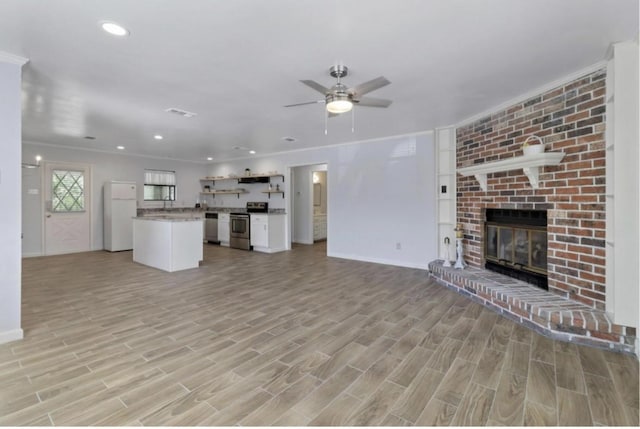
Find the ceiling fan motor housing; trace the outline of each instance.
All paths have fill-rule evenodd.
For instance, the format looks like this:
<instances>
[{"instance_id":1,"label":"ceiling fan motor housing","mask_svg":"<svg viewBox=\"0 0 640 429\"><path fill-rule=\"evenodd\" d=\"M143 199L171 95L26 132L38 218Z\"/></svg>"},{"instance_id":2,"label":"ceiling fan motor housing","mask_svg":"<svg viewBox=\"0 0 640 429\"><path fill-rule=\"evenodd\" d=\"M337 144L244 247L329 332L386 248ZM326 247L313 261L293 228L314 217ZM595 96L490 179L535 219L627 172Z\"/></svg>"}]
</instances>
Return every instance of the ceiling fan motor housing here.
<instances>
[{"instance_id":1,"label":"ceiling fan motor housing","mask_svg":"<svg viewBox=\"0 0 640 429\"><path fill-rule=\"evenodd\" d=\"M341 78L348 75L348 69L346 66L342 65L335 65L331 67L329 71L331 76L335 78Z\"/></svg>"}]
</instances>

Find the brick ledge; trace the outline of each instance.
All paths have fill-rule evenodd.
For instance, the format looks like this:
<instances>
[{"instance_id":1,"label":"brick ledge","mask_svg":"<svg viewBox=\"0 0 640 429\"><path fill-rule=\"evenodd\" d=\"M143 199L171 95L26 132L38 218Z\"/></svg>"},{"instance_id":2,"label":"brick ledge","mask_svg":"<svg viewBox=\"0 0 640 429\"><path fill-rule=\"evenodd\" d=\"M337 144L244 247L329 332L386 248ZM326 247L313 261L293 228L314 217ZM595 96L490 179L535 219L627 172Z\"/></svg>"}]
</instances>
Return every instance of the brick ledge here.
<instances>
[{"instance_id":1,"label":"brick ledge","mask_svg":"<svg viewBox=\"0 0 640 429\"><path fill-rule=\"evenodd\" d=\"M606 313L583 304L541 289L519 280L486 270L466 266L464 270L442 267L443 260L429 262L430 275L440 283L496 311L520 324L552 338L564 341L632 354L635 354L636 329L614 324Z\"/></svg>"}]
</instances>

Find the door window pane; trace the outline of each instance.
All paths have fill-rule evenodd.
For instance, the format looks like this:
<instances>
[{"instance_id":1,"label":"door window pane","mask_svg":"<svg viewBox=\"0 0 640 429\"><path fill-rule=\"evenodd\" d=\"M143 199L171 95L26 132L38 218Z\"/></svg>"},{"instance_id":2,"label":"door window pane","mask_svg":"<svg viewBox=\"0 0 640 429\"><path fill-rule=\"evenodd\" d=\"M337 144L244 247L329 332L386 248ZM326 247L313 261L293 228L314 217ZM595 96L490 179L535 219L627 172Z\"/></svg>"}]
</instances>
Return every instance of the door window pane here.
<instances>
[{"instance_id":1,"label":"door window pane","mask_svg":"<svg viewBox=\"0 0 640 429\"><path fill-rule=\"evenodd\" d=\"M80 212L85 210L84 179L84 172L80 171L60 170L53 170L52 175L52 212Z\"/></svg>"}]
</instances>

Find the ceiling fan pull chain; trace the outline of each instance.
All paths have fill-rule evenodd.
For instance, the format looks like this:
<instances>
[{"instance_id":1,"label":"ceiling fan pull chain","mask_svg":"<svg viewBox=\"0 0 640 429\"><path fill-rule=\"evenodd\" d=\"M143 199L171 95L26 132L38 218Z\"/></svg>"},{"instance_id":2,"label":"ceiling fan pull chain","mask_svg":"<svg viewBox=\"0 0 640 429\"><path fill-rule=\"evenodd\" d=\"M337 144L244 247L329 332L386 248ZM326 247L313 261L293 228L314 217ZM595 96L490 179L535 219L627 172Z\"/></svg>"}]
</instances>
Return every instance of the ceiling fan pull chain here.
<instances>
[{"instance_id":1,"label":"ceiling fan pull chain","mask_svg":"<svg viewBox=\"0 0 640 429\"><path fill-rule=\"evenodd\" d=\"M328 129L327 131L328 126L328 122L329 112L325 109L324 108L324 113L325 125L324 134L327 135L328 133Z\"/></svg>"},{"instance_id":2,"label":"ceiling fan pull chain","mask_svg":"<svg viewBox=\"0 0 640 429\"><path fill-rule=\"evenodd\" d=\"M355 127L355 109L353 109L351 110L352 116L352 123L351 132L354 133Z\"/></svg>"}]
</instances>

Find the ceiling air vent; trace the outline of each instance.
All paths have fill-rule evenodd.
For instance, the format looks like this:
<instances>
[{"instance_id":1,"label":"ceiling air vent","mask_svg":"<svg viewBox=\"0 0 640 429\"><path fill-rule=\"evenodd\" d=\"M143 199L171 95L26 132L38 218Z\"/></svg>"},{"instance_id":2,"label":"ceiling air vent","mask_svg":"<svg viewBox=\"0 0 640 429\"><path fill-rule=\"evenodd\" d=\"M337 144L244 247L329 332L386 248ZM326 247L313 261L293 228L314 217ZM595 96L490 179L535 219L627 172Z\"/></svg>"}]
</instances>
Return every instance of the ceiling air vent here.
<instances>
[{"instance_id":1,"label":"ceiling air vent","mask_svg":"<svg viewBox=\"0 0 640 429\"><path fill-rule=\"evenodd\" d=\"M164 110L169 113L178 115L189 118L189 117L193 117L197 115L196 113L190 112L182 109L174 108L169 108Z\"/></svg>"}]
</instances>

